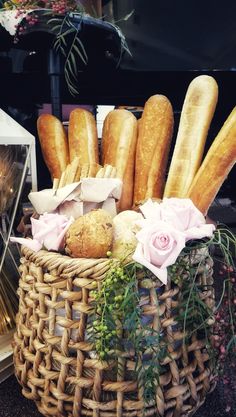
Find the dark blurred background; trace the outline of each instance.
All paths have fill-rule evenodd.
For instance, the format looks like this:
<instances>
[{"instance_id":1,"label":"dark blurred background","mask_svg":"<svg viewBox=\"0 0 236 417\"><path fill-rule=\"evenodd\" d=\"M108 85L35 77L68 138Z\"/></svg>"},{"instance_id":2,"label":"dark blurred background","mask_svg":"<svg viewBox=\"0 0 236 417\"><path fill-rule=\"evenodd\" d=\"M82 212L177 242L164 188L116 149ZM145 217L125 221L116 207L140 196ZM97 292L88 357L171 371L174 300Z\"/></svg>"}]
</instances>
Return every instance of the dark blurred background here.
<instances>
[{"instance_id":1,"label":"dark blurred background","mask_svg":"<svg viewBox=\"0 0 236 417\"><path fill-rule=\"evenodd\" d=\"M120 41L108 31L84 23L81 35L88 57L87 67L78 64L78 86L79 94L73 97L69 94L64 78L63 65L58 66L51 62L53 39L44 17L41 25L36 26L23 36L17 44L13 44L11 36L4 30L0 30L0 106L14 117L36 136L36 121L39 111L45 103L50 103L55 99L62 104L97 106L101 104L143 106L147 98L158 93L166 95L172 103L175 114L175 137L184 98L188 85L193 78L201 74L209 74L215 78L219 86L219 100L206 145L206 151L236 102L236 27L235 23L236 1L228 0L223 2L195 0L169 0L161 1L153 0L143 1L139 0L109 1L93 0L93 4L105 20L117 24L124 34L131 54L124 53L120 62ZM236 213L234 209L236 198L236 169L234 168L220 191L216 217L223 216L222 221L232 224L236 222ZM43 163L38 146L39 183L40 189L48 184L49 178L46 174L42 175ZM60 87L59 96L52 89L52 78L59 80ZM225 203L227 207L227 218L225 219Z\"/></svg>"}]
</instances>

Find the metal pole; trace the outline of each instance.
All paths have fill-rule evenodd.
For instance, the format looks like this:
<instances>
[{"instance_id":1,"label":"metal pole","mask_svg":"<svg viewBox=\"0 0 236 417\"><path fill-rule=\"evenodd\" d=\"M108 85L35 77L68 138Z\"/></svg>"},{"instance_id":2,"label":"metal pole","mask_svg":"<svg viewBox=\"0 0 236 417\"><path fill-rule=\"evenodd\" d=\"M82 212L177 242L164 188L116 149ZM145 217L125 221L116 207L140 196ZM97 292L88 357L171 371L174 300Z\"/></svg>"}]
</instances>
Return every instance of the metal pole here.
<instances>
[{"instance_id":1,"label":"metal pole","mask_svg":"<svg viewBox=\"0 0 236 417\"><path fill-rule=\"evenodd\" d=\"M62 120L62 110L60 85L61 67L60 55L53 49L49 49L48 66L48 73L50 77L51 99L52 110L52 114L54 115L61 120Z\"/></svg>"}]
</instances>

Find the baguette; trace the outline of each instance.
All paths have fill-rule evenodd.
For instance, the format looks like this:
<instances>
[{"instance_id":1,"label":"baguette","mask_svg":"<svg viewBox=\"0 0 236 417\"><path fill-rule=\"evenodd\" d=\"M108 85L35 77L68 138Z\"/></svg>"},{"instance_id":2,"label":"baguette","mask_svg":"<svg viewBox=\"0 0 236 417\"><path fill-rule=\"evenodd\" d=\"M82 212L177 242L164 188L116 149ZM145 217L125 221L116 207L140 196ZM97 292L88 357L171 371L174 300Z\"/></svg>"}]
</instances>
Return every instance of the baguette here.
<instances>
[{"instance_id":1,"label":"baguette","mask_svg":"<svg viewBox=\"0 0 236 417\"><path fill-rule=\"evenodd\" d=\"M236 161L236 106L232 111L218 134L212 144L202 164L195 177L188 193L187 197L191 199L198 209L206 216L209 207L213 201L217 193Z\"/></svg>"},{"instance_id":2,"label":"baguette","mask_svg":"<svg viewBox=\"0 0 236 417\"><path fill-rule=\"evenodd\" d=\"M102 159L104 165L108 164L116 168L116 176L123 181L123 185L121 197L117 206L118 212L132 208L134 179L134 169L135 153L137 137L137 121L134 115L126 109L118 109L110 112L106 117L104 123L102 137Z\"/></svg>"},{"instance_id":3,"label":"baguette","mask_svg":"<svg viewBox=\"0 0 236 417\"><path fill-rule=\"evenodd\" d=\"M135 173L134 200L134 206L139 204L146 199L151 198L162 198L164 186L164 181L169 149L173 131L173 126L174 122L172 106L168 99L162 95L154 95L148 99L145 105L142 117L139 122L137 148L136 152Z\"/></svg>"},{"instance_id":4,"label":"baguette","mask_svg":"<svg viewBox=\"0 0 236 417\"><path fill-rule=\"evenodd\" d=\"M51 175L52 179L61 177L62 172L64 172L69 161L68 144L66 134L63 126L61 122L54 116L50 114L42 114L37 121L37 129L40 143L42 151L43 157Z\"/></svg>"},{"instance_id":5,"label":"baguette","mask_svg":"<svg viewBox=\"0 0 236 417\"><path fill-rule=\"evenodd\" d=\"M173 197L184 198L187 194L194 177L201 163L208 131L213 117L218 97L218 87L216 81L212 77L205 75L201 75L193 80L190 84L187 91L182 110L177 137L173 155L164 193L164 197Z\"/></svg>"},{"instance_id":6,"label":"baguette","mask_svg":"<svg viewBox=\"0 0 236 417\"><path fill-rule=\"evenodd\" d=\"M99 164L98 149L98 143L96 123L95 119L91 112L81 108L77 108L70 113L68 133L70 162L72 162L75 157L78 157L80 165L95 163Z\"/></svg>"}]
</instances>

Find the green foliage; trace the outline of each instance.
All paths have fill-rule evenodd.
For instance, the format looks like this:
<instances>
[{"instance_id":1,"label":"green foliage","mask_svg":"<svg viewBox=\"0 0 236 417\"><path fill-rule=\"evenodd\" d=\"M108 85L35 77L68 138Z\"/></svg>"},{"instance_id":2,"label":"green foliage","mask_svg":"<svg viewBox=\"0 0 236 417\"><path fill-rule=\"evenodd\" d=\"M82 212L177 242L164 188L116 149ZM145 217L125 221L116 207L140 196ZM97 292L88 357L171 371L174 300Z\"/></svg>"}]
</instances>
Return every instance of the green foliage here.
<instances>
[{"instance_id":1,"label":"green foliage","mask_svg":"<svg viewBox=\"0 0 236 417\"><path fill-rule=\"evenodd\" d=\"M134 370L138 384L142 391L144 400L146 404L155 398L160 377L165 371L162 360L171 355L169 348L171 343L168 339L167 332L161 328L155 329L145 321L142 309L142 302L139 281L150 283L156 279L146 268L134 262L127 264L111 259L111 267L104 280L98 284L98 289L92 292L94 311L93 321L89 332L99 358L106 361L115 360L117 364L117 372L123 372L119 368L119 359L125 351L134 363ZM182 252L175 264L168 268L168 274L172 289L179 288L178 305L170 314L175 318L176 330L183 331L184 337L181 343L185 344L190 343L190 338L195 334L198 339L205 340L205 344L211 359L215 359L214 350L211 343L212 327L215 312L204 301L203 294L210 290L207 283L199 279L199 274L207 275L211 267L210 252L214 247L214 258L219 256L220 251L227 265L233 265L232 249L234 252L236 245L236 238L229 230L222 228L215 231L214 235L211 239L199 241L190 242ZM234 331L235 327L234 318L232 313L232 338L229 344L229 349L236 341ZM157 312L159 308L158 293L165 291L162 286L157 292ZM223 296L216 307L216 312L221 304ZM224 291L229 291L229 287L224 286ZM195 250L203 248L203 252Z\"/></svg>"},{"instance_id":2,"label":"green foliage","mask_svg":"<svg viewBox=\"0 0 236 417\"><path fill-rule=\"evenodd\" d=\"M65 78L70 94L74 96L74 95L78 94L78 87L77 89L78 81L79 67L81 62L86 66L88 62L88 57L85 50L84 46L79 37L79 33L81 29L79 24L76 28L71 19L69 14L66 14L63 19L59 18L51 18L48 22L56 36L54 43L54 47L57 53L61 53L64 58L64 72ZM83 16L81 13L81 20Z\"/></svg>"},{"instance_id":3,"label":"green foliage","mask_svg":"<svg viewBox=\"0 0 236 417\"><path fill-rule=\"evenodd\" d=\"M54 49L64 57L64 73L69 92L72 96L76 96L79 93L78 88L78 76L83 66L88 64L88 57L84 45L80 38L81 24L75 25L71 17L70 13L66 13L64 17L62 18L53 17L47 21L50 26L53 33L54 32L56 37L54 43ZM117 66L119 66L122 55L124 51L130 54L130 52L124 36L118 26L109 23L117 32L120 39L121 49L120 55ZM80 16L82 24L85 13L81 7L81 10L75 10Z\"/></svg>"}]
</instances>

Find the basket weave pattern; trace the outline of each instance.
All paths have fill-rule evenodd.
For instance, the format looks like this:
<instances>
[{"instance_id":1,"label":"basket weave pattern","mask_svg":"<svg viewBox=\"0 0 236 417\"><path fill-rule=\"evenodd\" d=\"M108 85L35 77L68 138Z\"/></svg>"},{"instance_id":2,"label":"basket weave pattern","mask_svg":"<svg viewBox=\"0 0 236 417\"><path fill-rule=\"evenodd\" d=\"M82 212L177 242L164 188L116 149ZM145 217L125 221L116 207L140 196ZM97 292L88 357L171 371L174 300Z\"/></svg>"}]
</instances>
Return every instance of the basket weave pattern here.
<instances>
[{"instance_id":1,"label":"basket weave pattern","mask_svg":"<svg viewBox=\"0 0 236 417\"><path fill-rule=\"evenodd\" d=\"M72 259L60 254L43 251L36 253L23 247L20 270L21 276L19 287L20 303L14 345L14 356L16 375L22 387L24 396L35 401L40 412L46 416L60 417L64 416L73 417L87 416L96 417L136 417L148 416L175 417L192 415L204 401L207 394L214 386L211 363L206 347L206 342L197 334L193 335L188 345L182 343L184 337L183 330L176 326L174 314L181 298L181 289L174 283L158 288L159 282L143 276L139 279L140 292L145 287L145 293L141 298L142 314L152 319L150 325L156 330L164 332L168 347L168 354L162 363L167 371L161 375L155 398L146 405L144 414L143 391L134 378L135 361L133 357L126 352L119 360L119 374L115 362L100 362L86 336L86 327L92 311L90 291L100 285L110 266L109 259ZM200 297L210 308L214 308L214 298L212 272L213 262L206 251L196 250L192 252L190 262L192 266L197 265L197 279L204 287Z\"/></svg>"}]
</instances>

